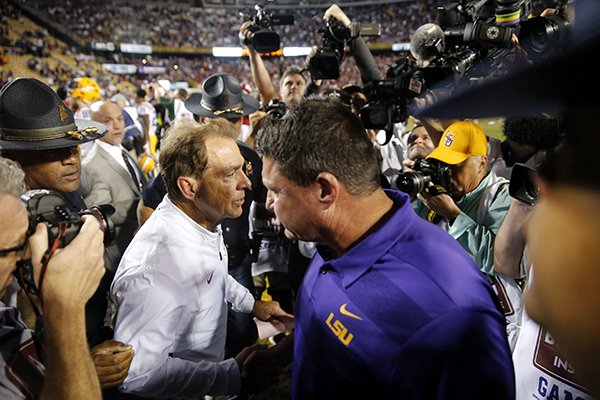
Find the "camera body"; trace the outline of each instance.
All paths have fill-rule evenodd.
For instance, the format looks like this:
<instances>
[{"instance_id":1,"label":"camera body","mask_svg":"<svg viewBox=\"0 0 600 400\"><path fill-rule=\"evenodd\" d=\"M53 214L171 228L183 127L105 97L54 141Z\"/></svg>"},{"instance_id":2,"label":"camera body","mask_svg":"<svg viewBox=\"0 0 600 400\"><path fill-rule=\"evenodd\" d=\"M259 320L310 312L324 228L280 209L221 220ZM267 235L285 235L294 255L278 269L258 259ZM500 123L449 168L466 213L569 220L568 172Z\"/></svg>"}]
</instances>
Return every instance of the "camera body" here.
<instances>
[{"instance_id":1,"label":"camera body","mask_svg":"<svg viewBox=\"0 0 600 400\"><path fill-rule=\"evenodd\" d=\"M70 208L67 199L60 193L55 191L42 189L36 189L27 192L20 197L27 210L29 220L28 235L33 234L38 223L43 223L47 225L49 248L47 255L51 256L52 252L69 244L79 232L83 223L82 216L91 215L97 219L104 236L104 244L109 245L115 237L115 227L109 216L116 210L110 205L94 206L86 210L74 211ZM29 260L22 260L17 263L17 268L14 273L21 286L33 294L38 294L33 275L33 266Z\"/></svg>"},{"instance_id":2,"label":"camera body","mask_svg":"<svg viewBox=\"0 0 600 400\"><path fill-rule=\"evenodd\" d=\"M437 160L417 159L414 164L413 169L399 174L396 180L396 185L398 189L410 195L412 200L418 193L423 192L433 195L443 192L430 185L431 183L442 188L447 192L450 186L450 181L448 165Z\"/></svg>"},{"instance_id":3,"label":"camera body","mask_svg":"<svg viewBox=\"0 0 600 400\"><path fill-rule=\"evenodd\" d=\"M322 45L309 60L309 70L313 80L328 79L338 79L340 63L343 59L345 46L352 40L360 36L381 36L381 28L380 24L364 24L357 22L353 22L348 26L344 26L341 22L334 18L329 18L324 24L317 28L317 32L322 36ZM321 24L321 20L313 18L313 22Z\"/></svg>"},{"instance_id":4,"label":"camera body","mask_svg":"<svg viewBox=\"0 0 600 400\"><path fill-rule=\"evenodd\" d=\"M271 116L276 119L281 119L287 114L288 108L284 102L274 97L265 107L265 111L268 116Z\"/></svg>"},{"instance_id":5,"label":"camera body","mask_svg":"<svg viewBox=\"0 0 600 400\"><path fill-rule=\"evenodd\" d=\"M239 14L246 20L253 21L250 30L252 34L250 38L244 37L242 39L243 44L247 46L251 45L258 53L267 53L274 52L280 49L280 37L277 32L273 31L272 26L279 25L291 25L295 22L293 15L277 15L269 12L262 6L256 3L254 16L242 13Z\"/></svg>"},{"instance_id":6,"label":"camera body","mask_svg":"<svg viewBox=\"0 0 600 400\"><path fill-rule=\"evenodd\" d=\"M360 110L360 118L365 128L372 129L392 129L394 123L406 120L408 116L408 109L409 101L421 94L424 90L425 80L422 69L418 68L414 60L408 58L404 58L396 61L387 71L385 79L374 81L366 85L363 89L369 103Z\"/></svg>"},{"instance_id":7,"label":"camera body","mask_svg":"<svg viewBox=\"0 0 600 400\"><path fill-rule=\"evenodd\" d=\"M427 65L419 65L410 58L400 59L388 69L385 79L371 82L365 86L368 103L360 112L362 123L369 129L384 129L389 132L393 129L393 123L404 122L411 113L412 100L431 89L442 91L452 91L460 84L470 84L505 72L504 63L511 58L508 51L512 46L512 34L517 34L519 41L533 59L542 58L549 54L561 44L568 30L569 21L564 10L549 18L538 17L527 19L531 11L531 0L480 0L464 1L465 0L438 7L438 24L443 32L443 39L433 37L422 44L421 52L433 55Z\"/></svg>"}]
</instances>

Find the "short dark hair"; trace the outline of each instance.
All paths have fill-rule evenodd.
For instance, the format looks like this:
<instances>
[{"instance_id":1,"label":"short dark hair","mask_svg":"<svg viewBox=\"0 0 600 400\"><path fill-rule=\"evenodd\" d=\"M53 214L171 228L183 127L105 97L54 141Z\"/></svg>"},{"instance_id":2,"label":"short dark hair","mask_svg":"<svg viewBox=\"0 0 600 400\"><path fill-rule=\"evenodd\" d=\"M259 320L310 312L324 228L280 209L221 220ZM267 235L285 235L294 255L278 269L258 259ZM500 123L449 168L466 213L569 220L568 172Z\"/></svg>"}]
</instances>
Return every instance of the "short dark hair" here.
<instances>
[{"instance_id":1,"label":"short dark hair","mask_svg":"<svg viewBox=\"0 0 600 400\"><path fill-rule=\"evenodd\" d=\"M145 98L147 94L147 93L143 88L142 90L141 88L136 91L136 96L139 97Z\"/></svg>"},{"instance_id":2,"label":"short dark hair","mask_svg":"<svg viewBox=\"0 0 600 400\"><path fill-rule=\"evenodd\" d=\"M370 139L360 120L352 113L350 109L337 99L312 96L302 102L282 119L269 122L258 134L256 146L259 153L276 161L282 174L295 184L304 187L314 182L320 172L330 172L340 180L351 194L358 195L368 194L380 187L378 153L374 144Z\"/></svg>"},{"instance_id":3,"label":"short dark hair","mask_svg":"<svg viewBox=\"0 0 600 400\"><path fill-rule=\"evenodd\" d=\"M527 117L507 117L504 122L503 128L503 132L506 138L518 144L531 146L538 150L546 150L554 148L561 142L561 136L559 130L558 119L544 116L529 116Z\"/></svg>"}]
</instances>

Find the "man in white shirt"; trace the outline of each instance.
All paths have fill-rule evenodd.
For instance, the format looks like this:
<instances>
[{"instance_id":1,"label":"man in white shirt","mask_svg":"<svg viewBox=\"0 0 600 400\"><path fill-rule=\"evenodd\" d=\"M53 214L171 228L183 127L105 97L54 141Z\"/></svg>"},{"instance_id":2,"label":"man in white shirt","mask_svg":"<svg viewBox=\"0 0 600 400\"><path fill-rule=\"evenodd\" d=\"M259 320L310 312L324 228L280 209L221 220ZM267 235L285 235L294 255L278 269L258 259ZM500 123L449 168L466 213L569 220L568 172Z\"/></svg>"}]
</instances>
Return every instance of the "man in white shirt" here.
<instances>
[{"instance_id":1,"label":"man in white shirt","mask_svg":"<svg viewBox=\"0 0 600 400\"><path fill-rule=\"evenodd\" d=\"M171 398L239 393L241 386L240 368L251 348L247 348L234 358L223 361L227 318L227 302L231 303L234 310L251 313L263 320L285 313L276 302L255 301L251 293L228 274L228 259L220 224L226 218L236 218L241 215L245 189L250 187L250 181L244 173L244 160L234 139L233 126L225 120L213 119L201 125L191 122L180 122L171 128L161 147L160 163L168 194L136 235L122 258L111 289L112 298L117 306L115 338L131 344L136 352L128 375L120 390L147 397Z\"/></svg>"}]
</instances>

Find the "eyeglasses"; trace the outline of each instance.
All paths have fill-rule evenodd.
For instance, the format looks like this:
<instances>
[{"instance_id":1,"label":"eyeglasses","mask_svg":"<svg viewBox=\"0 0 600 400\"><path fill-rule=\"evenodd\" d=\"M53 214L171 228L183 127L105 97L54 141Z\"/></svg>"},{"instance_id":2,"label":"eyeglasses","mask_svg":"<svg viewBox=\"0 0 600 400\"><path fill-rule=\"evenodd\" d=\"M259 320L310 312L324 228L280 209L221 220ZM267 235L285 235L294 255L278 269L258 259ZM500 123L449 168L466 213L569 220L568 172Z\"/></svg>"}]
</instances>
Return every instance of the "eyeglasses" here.
<instances>
[{"instance_id":1,"label":"eyeglasses","mask_svg":"<svg viewBox=\"0 0 600 400\"><path fill-rule=\"evenodd\" d=\"M25 237L24 241L20 244L16 246L9 248L4 249L0 249L0 257L3 257L8 255L14 252L17 252L22 253L25 249L25 248L28 242L28 237Z\"/></svg>"}]
</instances>

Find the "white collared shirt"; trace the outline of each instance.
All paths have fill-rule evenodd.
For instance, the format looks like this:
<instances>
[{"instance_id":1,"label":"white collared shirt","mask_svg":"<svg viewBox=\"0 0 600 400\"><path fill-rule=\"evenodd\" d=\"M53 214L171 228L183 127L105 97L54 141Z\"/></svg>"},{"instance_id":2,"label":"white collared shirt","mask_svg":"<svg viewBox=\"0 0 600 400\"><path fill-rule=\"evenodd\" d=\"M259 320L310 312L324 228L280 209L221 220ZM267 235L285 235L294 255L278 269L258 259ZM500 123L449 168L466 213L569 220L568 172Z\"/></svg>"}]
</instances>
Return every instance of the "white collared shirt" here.
<instances>
[{"instance_id":1,"label":"white collared shirt","mask_svg":"<svg viewBox=\"0 0 600 400\"><path fill-rule=\"evenodd\" d=\"M195 222L166 197L138 232L124 254L111 287L111 296L117 307L114 339L133 346L135 354L128 376L120 389L125 392L163 398L237 393L240 387L240 377L237 364L233 358L223 361L227 318L227 301L231 303L235 311L251 312L255 301L249 291L228 274L227 253L219 225L213 233Z\"/></svg>"},{"instance_id":2,"label":"white collared shirt","mask_svg":"<svg viewBox=\"0 0 600 400\"><path fill-rule=\"evenodd\" d=\"M113 145L109 143L105 142L101 140L96 140L95 143L108 153L111 157L129 173L129 170L126 165L121 152L125 149L119 145Z\"/></svg>"},{"instance_id":3,"label":"white collared shirt","mask_svg":"<svg viewBox=\"0 0 600 400\"><path fill-rule=\"evenodd\" d=\"M96 144L104 150L115 160L123 167L128 174L130 174L129 169L126 165L123 156L123 151L128 152L125 148L119 145L113 145L109 143L100 140L96 140ZM132 165L132 168L136 175L137 181L141 183L141 178L139 170L135 165ZM129 159L132 164L136 162L130 157Z\"/></svg>"}]
</instances>

